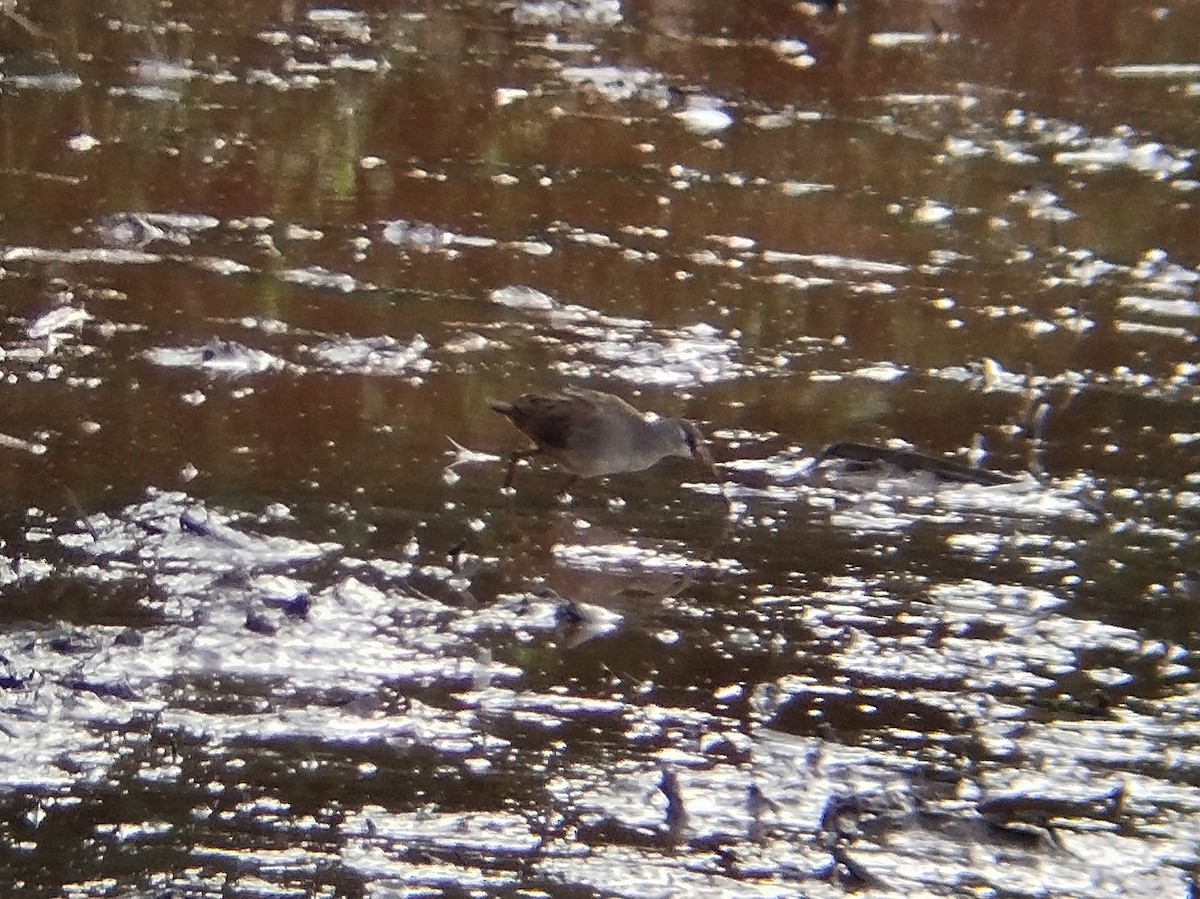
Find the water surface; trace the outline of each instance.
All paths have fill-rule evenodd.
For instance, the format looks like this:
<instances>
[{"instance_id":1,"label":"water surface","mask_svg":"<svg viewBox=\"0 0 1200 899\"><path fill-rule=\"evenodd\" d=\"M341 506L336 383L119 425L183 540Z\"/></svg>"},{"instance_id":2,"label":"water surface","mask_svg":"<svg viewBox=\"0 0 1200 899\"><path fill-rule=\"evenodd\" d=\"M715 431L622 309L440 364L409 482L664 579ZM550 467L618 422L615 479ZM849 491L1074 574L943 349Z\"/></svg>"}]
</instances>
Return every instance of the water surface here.
<instances>
[{"instance_id":1,"label":"water surface","mask_svg":"<svg viewBox=\"0 0 1200 899\"><path fill-rule=\"evenodd\" d=\"M16 897L784 896L1189 895L1200 867L1199 617L1200 393L1196 154L1200 141L1200 10L1193 3L755 3L540 0L536 3L19 6L0 19L0 483L0 879ZM487 402L573 384L615 392L644 409L692 418L709 434L732 506L702 469L681 460L560 490L565 474L534 463L504 492L504 457L525 444ZM996 487L946 481L926 472L818 461L834 440L910 450L1012 476Z\"/></svg>"}]
</instances>

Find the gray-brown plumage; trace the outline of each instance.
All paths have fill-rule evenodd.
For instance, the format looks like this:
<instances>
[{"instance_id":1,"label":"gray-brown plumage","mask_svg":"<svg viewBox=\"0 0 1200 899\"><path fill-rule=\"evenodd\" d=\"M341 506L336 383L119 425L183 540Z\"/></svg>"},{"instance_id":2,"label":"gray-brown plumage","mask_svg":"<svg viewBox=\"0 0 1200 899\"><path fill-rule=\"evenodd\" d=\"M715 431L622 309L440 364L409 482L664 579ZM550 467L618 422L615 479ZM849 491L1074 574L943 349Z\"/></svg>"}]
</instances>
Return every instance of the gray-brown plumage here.
<instances>
[{"instance_id":1,"label":"gray-brown plumage","mask_svg":"<svg viewBox=\"0 0 1200 899\"><path fill-rule=\"evenodd\" d=\"M697 428L686 420L670 418L649 418L615 395L581 388L568 388L557 394L526 394L511 403L492 402L491 407L505 416L535 444L531 449L514 453L508 466L505 487L511 486L519 459L537 455L547 456L573 475L564 492L579 478L645 470L667 456L694 458L713 471L713 464Z\"/></svg>"}]
</instances>

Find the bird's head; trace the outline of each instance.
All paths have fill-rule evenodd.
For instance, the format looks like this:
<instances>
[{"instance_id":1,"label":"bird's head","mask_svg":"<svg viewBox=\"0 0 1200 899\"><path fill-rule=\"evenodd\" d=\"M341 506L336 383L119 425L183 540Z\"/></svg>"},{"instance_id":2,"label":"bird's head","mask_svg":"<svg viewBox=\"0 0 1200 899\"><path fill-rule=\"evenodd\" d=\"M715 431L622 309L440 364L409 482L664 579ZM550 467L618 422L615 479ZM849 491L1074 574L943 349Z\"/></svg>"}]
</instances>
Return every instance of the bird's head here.
<instances>
[{"instance_id":1,"label":"bird's head","mask_svg":"<svg viewBox=\"0 0 1200 899\"><path fill-rule=\"evenodd\" d=\"M703 436L695 425L688 421L682 419L679 423L683 444L684 452L680 452L679 455L686 455L696 460L710 470L714 469L714 462L705 444Z\"/></svg>"}]
</instances>

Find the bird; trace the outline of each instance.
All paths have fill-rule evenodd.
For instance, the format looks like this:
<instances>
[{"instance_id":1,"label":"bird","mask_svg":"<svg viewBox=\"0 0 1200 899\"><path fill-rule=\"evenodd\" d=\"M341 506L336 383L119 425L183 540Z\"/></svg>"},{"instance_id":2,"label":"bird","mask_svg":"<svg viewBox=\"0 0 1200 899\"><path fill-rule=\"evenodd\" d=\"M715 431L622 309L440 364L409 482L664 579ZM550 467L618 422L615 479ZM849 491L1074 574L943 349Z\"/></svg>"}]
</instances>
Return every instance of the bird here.
<instances>
[{"instance_id":1,"label":"bird","mask_svg":"<svg viewBox=\"0 0 1200 899\"><path fill-rule=\"evenodd\" d=\"M715 474L715 466L698 428L688 420L645 415L616 395L589 389L569 387L555 394L524 394L511 403L491 401L491 408L509 419L519 430L533 441L534 447L512 453L503 487L511 487L519 460L538 455L547 456L570 473L571 478L560 493L565 494L578 479L649 469L665 457L676 456L695 459Z\"/></svg>"}]
</instances>

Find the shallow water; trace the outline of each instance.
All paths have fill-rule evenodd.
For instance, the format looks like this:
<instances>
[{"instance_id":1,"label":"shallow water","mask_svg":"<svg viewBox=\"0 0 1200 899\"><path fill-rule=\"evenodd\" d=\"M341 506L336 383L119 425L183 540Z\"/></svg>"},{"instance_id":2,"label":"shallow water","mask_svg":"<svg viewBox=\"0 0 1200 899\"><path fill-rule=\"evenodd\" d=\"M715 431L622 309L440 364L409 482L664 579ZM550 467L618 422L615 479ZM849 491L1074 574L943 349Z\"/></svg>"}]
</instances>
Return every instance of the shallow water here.
<instances>
[{"instance_id":1,"label":"shallow water","mask_svg":"<svg viewBox=\"0 0 1200 899\"><path fill-rule=\"evenodd\" d=\"M23 4L0 17L0 378L0 484L0 882L16 897L784 896L1189 895L1200 871L1200 379L1196 153L1200 143L1200 9L1194 3L851 3L834 12L817 4L539 2L293 6ZM524 443L487 402L574 384L617 392L641 408L695 419L710 436L730 505L702 469L676 458L645 472L581 482L562 500L563 473L534 463L502 491L505 457ZM931 474L818 460L834 440L905 448L1014 475L999 487L945 482Z\"/></svg>"}]
</instances>

